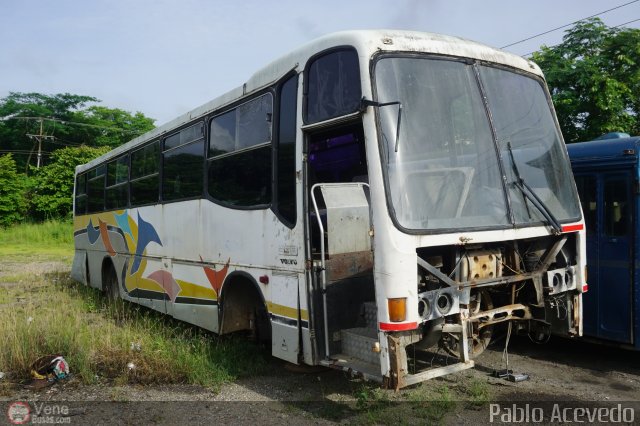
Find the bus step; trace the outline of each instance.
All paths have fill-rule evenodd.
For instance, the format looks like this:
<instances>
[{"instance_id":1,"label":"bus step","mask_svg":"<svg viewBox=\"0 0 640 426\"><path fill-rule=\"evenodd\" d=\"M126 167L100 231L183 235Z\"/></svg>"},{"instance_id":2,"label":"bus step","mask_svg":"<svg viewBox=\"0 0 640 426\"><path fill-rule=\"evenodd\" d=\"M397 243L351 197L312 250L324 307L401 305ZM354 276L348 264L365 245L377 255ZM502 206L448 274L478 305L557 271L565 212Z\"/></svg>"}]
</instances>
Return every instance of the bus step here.
<instances>
[{"instance_id":1,"label":"bus step","mask_svg":"<svg viewBox=\"0 0 640 426\"><path fill-rule=\"evenodd\" d=\"M353 328L341 330L342 353L359 359L372 364L380 365L380 358L377 332L374 328L364 327Z\"/></svg>"},{"instance_id":2,"label":"bus step","mask_svg":"<svg viewBox=\"0 0 640 426\"><path fill-rule=\"evenodd\" d=\"M319 361L321 365L351 373L354 376L360 376L367 380L382 382L381 370L379 360L375 364L367 362L355 357L350 356L346 354L337 354L331 356L331 359L323 360Z\"/></svg>"}]
</instances>

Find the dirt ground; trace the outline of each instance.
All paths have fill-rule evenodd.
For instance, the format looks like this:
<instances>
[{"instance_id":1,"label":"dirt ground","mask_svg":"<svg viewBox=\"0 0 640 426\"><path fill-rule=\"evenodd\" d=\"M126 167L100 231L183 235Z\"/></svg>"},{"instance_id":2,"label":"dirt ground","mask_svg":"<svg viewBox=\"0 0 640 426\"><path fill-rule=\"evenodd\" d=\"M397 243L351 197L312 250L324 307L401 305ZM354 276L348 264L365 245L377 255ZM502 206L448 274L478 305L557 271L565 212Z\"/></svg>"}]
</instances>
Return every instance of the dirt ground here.
<instances>
[{"instance_id":1,"label":"dirt ground","mask_svg":"<svg viewBox=\"0 0 640 426\"><path fill-rule=\"evenodd\" d=\"M504 339L499 339L477 359L475 368L441 378L402 391L370 391L376 387L348 377L342 372L319 368L293 368L287 363L272 358L268 374L241 379L224 385L217 394L206 388L182 385L160 386L117 386L107 383L88 386L73 378L39 391L18 387L8 396L0 397L0 425L9 420L5 414L11 401L29 401L33 411L41 401L47 406L68 407L66 416L72 424L137 424L141 422L155 424L195 423L248 424L282 424L389 423L424 424L426 418L412 415L418 401L416 389L458 389L480 384L487 397L481 403L470 404L454 392L444 408L446 414L434 418L445 424L475 424L488 422L490 405L498 400L504 405L518 400L520 404L559 401L575 404L626 404L635 410L635 421L640 423L640 353L583 341L553 338L545 345L534 344L525 336L512 336L508 350L509 368L529 375L529 379L518 383L491 377L492 370L504 368L503 357ZM0 288L19 284L9 280L14 273L28 271L36 274L69 268L62 262L0 262ZM384 411L407 405L398 417L386 416Z\"/></svg>"}]
</instances>

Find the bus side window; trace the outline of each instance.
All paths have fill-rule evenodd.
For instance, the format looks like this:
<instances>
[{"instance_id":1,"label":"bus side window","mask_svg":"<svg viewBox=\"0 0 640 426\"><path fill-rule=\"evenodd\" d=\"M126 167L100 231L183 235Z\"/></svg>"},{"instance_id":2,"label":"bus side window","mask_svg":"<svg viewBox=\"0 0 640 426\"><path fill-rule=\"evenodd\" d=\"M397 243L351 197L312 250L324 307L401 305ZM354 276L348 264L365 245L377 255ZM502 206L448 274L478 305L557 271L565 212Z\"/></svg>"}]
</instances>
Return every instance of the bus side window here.
<instances>
[{"instance_id":1,"label":"bus side window","mask_svg":"<svg viewBox=\"0 0 640 426\"><path fill-rule=\"evenodd\" d=\"M596 180L595 176L578 175L575 178L584 216L586 229L590 233L596 233L597 213L597 203Z\"/></svg>"},{"instance_id":2,"label":"bus side window","mask_svg":"<svg viewBox=\"0 0 640 426\"><path fill-rule=\"evenodd\" d=\"M279 106L279 131L277 149L277 174L276 178L277 186L277 209L280 215L293 226L296 221L296 183L295 164L296 158L295 154L297 105L297 92L298 78L296 74L281 85L280 89Z\"/></svg>"},{"instance_id":3,"label":"bus side window","mask_svg":"<svg viewBox=\"0 0 640 426\"><path fill-rule=\"evenodd\" d=\"M87 210L87 202L88 204L87 195L87 175L88 174L84 173L77 176L76 181L76 187L75 210L75 215L81 215L86 214Z\"/></svg>"},{"instance_id":4,"label":"bus side window","mask_svg":"<svg viewBox=\"0 0 640 426\"><path fill-rule=\"evenodd\" d=\"M255 207L266 206L271 202L272 176L272 135L273 95L268 92L231 110L212 118L210 122L208 173L208 192L212 198L225 204L240 207Z\"/></svg>"},{"instance_id":5,"label":"bus side window","mask_svg":"<svg viewBox=\"0 0 640 426\"><path fill-rule=\"evenodd\" d=\"M164 139L162 185L162 201L169 201L202 196L203 182L202 170L204 158L204 124L199 122Z\"/></svg>"},{"instance_id":6,"label":"bus side window","mask_svg":"<svg viewBox=\"0 0 640 426\"><path fill-rule=\"evenodd\" d=\"M131 172L130 191L131 205L136 206L154 203L157 203L159 199L159 158L160 150L159 141L155 141L131 153Z\"/></svg>"},{"instance_id":7,"label":"bus side window","mask_svg":"<svg viewBox=\"0 0 640 426\"><path fill-rule=\"evenodd\" d=\"M343 49L327 53L310 62L306 71L305 104L305 123L314 123L356 112L360 106L361 92L360 72L357 52L353 49Z\"/></svg>"},{"instance_id":8,"label":"bus side window","mask_svg":"<svg viewBox=\"0 0 640 426\"><path fill-rule=\"evenodd\" d=\"M100 212L104 210L105 190L105 178L106 166L103 164L88 172L88 182L87 186L88 192L88 213Z\"/></svg>"},{"instance_id":9,"label":"bus side window","mask_svg":"<svg viewBox=\"0 0 640 426\"><path fill-rule=\"evenodd\" d=\"M606 180L604 183L604 216L605 232L607 236L615 237L627 235L630 218L628 191L628 184L626 179L620 178Z\"/></svg>"},{"instance_id":10,"label":"bus side window","mask_svg":"<svg viewBox=\"0 0 640 426\"><path fill-rule=\"evenodd\" d=\"M107 210L122 208L127 208L129 192L128 180L129 180L129 155L124 155L107 163L107 175L105 205Z\"/></svg>"}]
</instances>

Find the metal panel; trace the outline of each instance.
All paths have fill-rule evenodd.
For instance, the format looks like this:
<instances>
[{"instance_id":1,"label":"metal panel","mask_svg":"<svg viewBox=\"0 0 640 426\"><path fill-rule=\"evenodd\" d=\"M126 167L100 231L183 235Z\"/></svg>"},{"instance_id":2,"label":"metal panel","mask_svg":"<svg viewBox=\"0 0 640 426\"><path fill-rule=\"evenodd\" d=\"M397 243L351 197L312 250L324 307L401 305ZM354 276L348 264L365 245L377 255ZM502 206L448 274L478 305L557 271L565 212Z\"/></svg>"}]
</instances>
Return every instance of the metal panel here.
<instances>
[{"instance_id":1,"label":"metal panel","mask_svg":"<svg viewBox=\"0 0 640 426\"><path fill-rule=\"evenodd\" d=\"M350 253L371 250L369 205L363 187L359 185L337 185L335 186L322 186L321 188L326 207L328 243L328 254Z\"/></svg>"},{"instance_id":2,"label":"metal panel","mask_svg":"<svg viewBox=\"0 0 640 426\"><path fill-rule=\"evenodd\" d=\"M269 303L272 331L272 355L278 358L297 364L299 363L300 342L299 325L300 313L298 305L298 274L292 273L279 272L274 271L271 277L271 303Z\"/></svg>"}]
</instances>

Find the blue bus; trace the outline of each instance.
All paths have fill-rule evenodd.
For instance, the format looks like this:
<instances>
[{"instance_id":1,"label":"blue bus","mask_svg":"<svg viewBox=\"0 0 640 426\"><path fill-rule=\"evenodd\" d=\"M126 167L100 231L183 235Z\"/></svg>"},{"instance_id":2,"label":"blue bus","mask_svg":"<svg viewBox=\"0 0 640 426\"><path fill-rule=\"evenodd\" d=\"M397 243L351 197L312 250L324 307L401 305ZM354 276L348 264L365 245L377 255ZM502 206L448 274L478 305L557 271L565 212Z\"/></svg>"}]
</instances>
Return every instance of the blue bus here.
<instances>
[{"instance_id":1,"label":"blue bus","mask_svg":"<svg viewBox=\"0 0 640 426\"><path fill-rule=\"evenodd\" d=\"M567 146L584 215L587 234L587 265L589 290L583 297L583 328L585 336L640 350L640 230L638 216L640 212L640 137L623 137L571 144Z\"/></svg>"}]
</instances>

